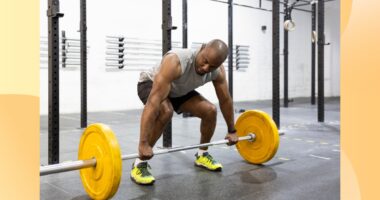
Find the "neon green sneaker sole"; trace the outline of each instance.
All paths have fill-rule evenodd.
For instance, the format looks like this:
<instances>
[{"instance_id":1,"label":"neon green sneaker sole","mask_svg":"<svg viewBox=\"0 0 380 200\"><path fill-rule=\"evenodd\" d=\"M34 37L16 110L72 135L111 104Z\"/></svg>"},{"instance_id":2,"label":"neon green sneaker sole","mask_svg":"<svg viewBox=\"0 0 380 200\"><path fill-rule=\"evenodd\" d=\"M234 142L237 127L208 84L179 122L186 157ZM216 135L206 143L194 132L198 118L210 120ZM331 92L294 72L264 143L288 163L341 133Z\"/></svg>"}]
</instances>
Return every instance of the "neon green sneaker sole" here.
<instances>
[{"instance_id":1,"label":"neon green sneaker sole","mask_svg":"<svg viewBox=\"0 0 380 200\"><path fill-rule=\"evenodd\" d=\"M151 185L155 182L155 178L151 175L147 168L148 168L149 165L146 163L144 164L139 164L137 167L133 166L130 174L130 177L132 181L140 185Z\"/></svg>"},{"instance_id":2,"label":"neon green sneaker sole","mask_svg":"<svg viewBox=\"0 0 380 200\"><path fill-rule=\"evenodd\" d=\"M130 176L130 179L135 183L139 185L153 185L155 181L155 180L148 181L144 182L138 182L137 179L136 181L134 177Z\"/></svg>"},{"instance_id":3,"label":"neon green sneaker sole","mask_svg":"<svg viewBox=\"0 0 380 200\"><path fill-rule=\"evenodd\" d=\"M209 170L210 171L222 171L222 166L218 166L218 167L211 168L201 163L194 162L196 163L193 164L197 167L198 167Z\"/></svg>"},{"instance_id":4,"label":"neon green sneaker sole","mask_svg":"<svg viewBox=\"0 0 380 200\"><path fill-rule=\"evenodd\" d=\"M199 167L204 168L211 171L221 171L222 169L222 165L214 160L211 155L210 155L207 153L201 156L197 156L197 154L196 153L196 158L195 163L194 161L195 166Z\"/></svg>"}]
</instances>

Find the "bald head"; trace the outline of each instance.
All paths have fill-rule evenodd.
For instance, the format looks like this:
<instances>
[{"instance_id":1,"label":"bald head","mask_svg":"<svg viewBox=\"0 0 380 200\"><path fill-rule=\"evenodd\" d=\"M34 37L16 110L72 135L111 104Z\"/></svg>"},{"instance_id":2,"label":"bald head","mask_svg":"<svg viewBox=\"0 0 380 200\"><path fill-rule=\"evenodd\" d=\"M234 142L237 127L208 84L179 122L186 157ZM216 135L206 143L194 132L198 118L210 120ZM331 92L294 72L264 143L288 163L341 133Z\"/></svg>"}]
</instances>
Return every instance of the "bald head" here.
<instances>
[{"instance_id":1,"label":"bald head","mask_svg":"<svg viewBox=\"0 0 380 200\"><path fill-rule=\"evenodd\" d=\"M206 44L206 48L210 48L211 53L215 54L211 56L213 56L215 60L214 61L221 64L221 62L222 64L227 57L228 53L228 49L227 45L221 40L219 39L216 39L212 40Z\"/></svg>"},{"instance_id":2,"label":"bald head","mask_svg":"<svg viewBox=\"0 0 380 200\"><path fill-rule=\"evenodd\" d=\"M213 39L215 40L212 40L206 44L202 45L202 46L196 57L196 70L198 74L202 75L217 69L219 67L220 67L227 57L228 53L228 48L226 44L221 40L217 39Z\"/></svg>"}]
</instances>

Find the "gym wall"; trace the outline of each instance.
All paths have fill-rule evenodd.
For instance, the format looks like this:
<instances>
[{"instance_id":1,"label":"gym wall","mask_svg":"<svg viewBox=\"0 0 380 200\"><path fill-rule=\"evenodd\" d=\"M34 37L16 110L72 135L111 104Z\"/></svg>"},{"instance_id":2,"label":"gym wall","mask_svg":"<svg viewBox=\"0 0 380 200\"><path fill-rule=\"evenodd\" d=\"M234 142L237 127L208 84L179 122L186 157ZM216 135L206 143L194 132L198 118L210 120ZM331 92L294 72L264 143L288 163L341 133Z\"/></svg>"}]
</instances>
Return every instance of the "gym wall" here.
<instances>
[{"instance_id":1,"label":"gym wall","mask_svg":"<svg viewBox=\"0 0 380 200\"><path fill-rule=\"evenodd\" d=\"M88 51L88 112L101 111L135 109L143 108L137 95L136 86L140 72L125 70L107 71L105 66L106 36L109 35L161 40L161 1L143 0L111 0L107 1L87 1ZM234 71L234 101L246 101L272 99L272 13L238 6L234 6L234 44L250 45L250 66L244 71ZM289 97L310 97L311 86L311 13L293 11L293 18L297 24L297 29L289 34ZM227 18L227 4L204 0L190 0L188 4L188 46L191 47L191 42L206 42L214 38L219 38L227 42L228 35ZM332 43L325 50L325 96L339 96L340 92L339 23L339 1L326 3L326 42ZM79 65L60 70L60 113L80 113L80 74ZM79 38L79 1L75 0L60 1L61 12L66 15L60 19L60 29L66 31L66 36L72 38ZM40 107L42 116L48 113L48 76L46 64L41 64L40 77ZM172 7L173 25L179 28L172 31L172 40L182 42L182 1L172 0ZM42 36L47 36L47 19L46 15L47 3L41 2L40 30ZM198 89L206 98L213 102L218 102L211 83ZM235 0L234 2L258 7L258 1L249 1ZM271 2L263 1L263 8L271 9ZM281 74L281 93L283 93L283 79ZM283 37L281 32L281 55L282 53ZM260 27L267 26L267 30L263 32ZM283 56L281 56L281 73L283 64ZM311 9L307 5L304 9Z\"/></svg>"}]
</instances>

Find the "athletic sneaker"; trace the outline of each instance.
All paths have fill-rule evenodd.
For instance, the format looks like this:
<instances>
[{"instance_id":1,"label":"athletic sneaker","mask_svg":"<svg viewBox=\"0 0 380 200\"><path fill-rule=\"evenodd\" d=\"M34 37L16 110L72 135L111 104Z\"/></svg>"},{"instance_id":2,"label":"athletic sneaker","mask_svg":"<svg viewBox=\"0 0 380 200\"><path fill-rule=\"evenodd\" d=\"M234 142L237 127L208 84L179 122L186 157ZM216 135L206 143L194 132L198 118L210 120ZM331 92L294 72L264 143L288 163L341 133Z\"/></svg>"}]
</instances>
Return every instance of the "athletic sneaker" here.
<instances>
[{"instance_id":1,"label":"athletic sneaker","mask_svg":"<svg viewBox=\"0 0 380 200\"><path fill-rule=\"evenodd\" d=\"M212 171L221 171L222 169L222 165L218 162L207 152L206 152L202 154L204 155L200 155L199 157L198 153L194 155L196 156L195 164L196 166L205 168Z\"/></svg>"},{"instance_id":2,"label":"athletic sneaker","mask_svg":"<svg viewBox=\"0 0 380 200\"><path fill-rule=\"evenodd\" d=\"M155 179L149 171L149 169L151 169L150 165L146 162L140 162L135 168L134 164L132 164L131 177L131 178L135 183L143 185L151 185L154 183Z\"/></svg>"}]
</instances>

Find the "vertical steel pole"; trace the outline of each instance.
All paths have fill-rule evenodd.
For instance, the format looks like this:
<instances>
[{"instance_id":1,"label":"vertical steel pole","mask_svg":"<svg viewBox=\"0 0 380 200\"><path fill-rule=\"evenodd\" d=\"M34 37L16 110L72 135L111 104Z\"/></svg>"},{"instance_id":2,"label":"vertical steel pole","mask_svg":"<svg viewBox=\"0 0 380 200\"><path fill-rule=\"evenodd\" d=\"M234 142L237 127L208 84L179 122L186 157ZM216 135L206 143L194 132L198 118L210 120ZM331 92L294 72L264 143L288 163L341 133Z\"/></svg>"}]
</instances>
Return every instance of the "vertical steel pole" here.
<instances>
[{"instance_id":1,"label":"vertical steel pole","mask_svg":"<svg viewBox=\"0 0 380 200\"><path fill-rule=\"evenodd\" d=\"M188 31L187 14L187 0L182 0L182 31L182 48L188 48Z\"/></svg>"},{"instance_id":2,"label":"vertical steel pole","mask_svg":"<svg viewBox=\"0 0 380 200\"><path fill-rule=\"evenodd\" d=\"M81 128L83 128L87 127L87 30L86 9L86 0L80 0L80 52L81 74Z\"/></svg>"},{"instance_id":3,"label":"vertical steel pole","mask_svg":"<svg viewBox=\"0 0 380 200\"><path fill-rule=\"evenodd\" d=\"M228 77L229 91L232 98L233 98L233 0L228 0L228 48L229 52L228 57Z\"/></svg>"},{"instance_id":4,"label":"vertical steel pole","mask_svg":"<svg viewBox=\"0 0 380 200\"><path fill-rule=\"evenodd\" d=\"M59 0L48 0L48 8L47 12L48 20L48 79L49 83L48 88L49 92L48 97L49 106L48 110L48 116L49 120L48 125L48 163L51 164L59 163L59 18L64 16L59 11Z\"/></svg>"},{"instance_id":5,"label":"vertical steel pole","mask_svg":"<svg viewBox=\"0 0 380 200\"><path fill-rule=\"evenodd\" d=\"M272 112L273 118L278 128L280 127L280 77L279 79L280 73L279 75L280 69L280 34L279 30L280 20L280 2L277 0L273 0L272 3L272 30L273 38L272 43L273 47L272 58L272 68L273 66L272 75L272 82L273 80L272 87L273 87L272 92Z\"/></svg>"},{"instance_id":6,"label":"vertical steel pole","mask_svg":"<svg viewBox=\"0 0 380 200\"><path fill-rule=\"evenodd\" d=\"M320 122L324 122L324 47L325 43L324 28L324 1L319 1L318 6L318 121Z\"/></svg>"},{"instance_id":7,"label":"vertical steel pole","mask_svg":"<svg viewBox=\"0 0 380 200\"><path fill-rule=\"evenodd\" d=\"M311 104L314 105L315 105L315 78L316 52L316 45L317 41L313 41L315 42L312 42L312 51L311 72ZM316 4L313 4L312 7L312 35L316 30Z\"/></svg>"},{"instance_id":8,"label":"vertical steel pole","mask_svg":"<svg viewBox=\"0 0 380 200\"><path fill-rule=\"evenodd\" d=\"M289 39L288 35L289 31L284 28L284 66L284 107L288 107L288 101L289 103L288 96L288 62L289 64L288 55L289 50L288 43L288 39ZM289 19L288 12L288 0L285 0L285 6L284 4L285 9L284 22Z\"/></svg>"},{"instance_id":9,"label":"vertical steel pole","mask_svg":"<svg viewBox=\"0 0 380 200\"><path fill-rule=\"evenodd\" d=\"M171 31L172 27L171 8L171 0L163 0L162 3L162 53L163 57L170 49L171 51ZM171 147L172 145L172 122L170 119L170 121L165 128L163 134L163 147Z\"/></svg>"}]
</instances>

